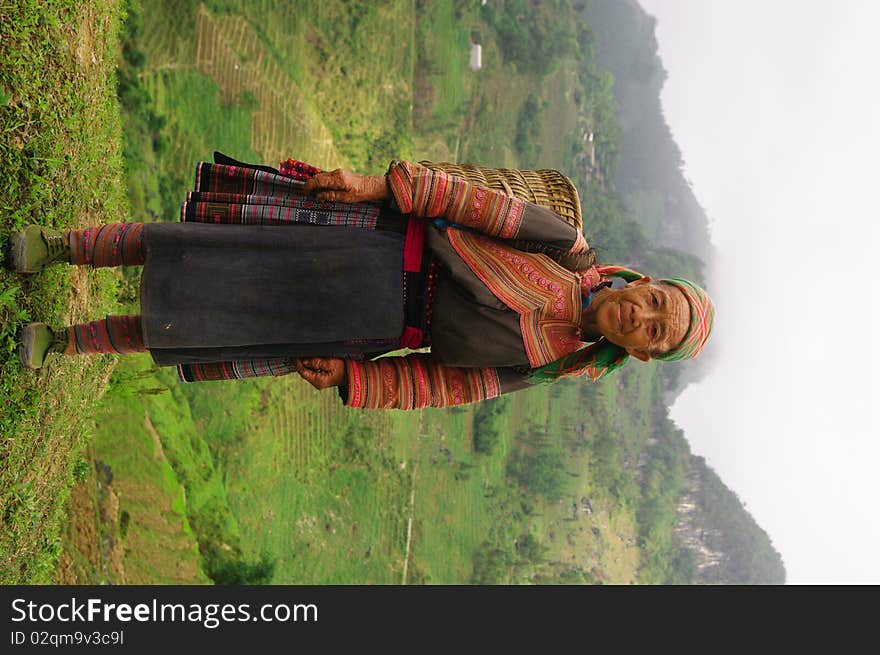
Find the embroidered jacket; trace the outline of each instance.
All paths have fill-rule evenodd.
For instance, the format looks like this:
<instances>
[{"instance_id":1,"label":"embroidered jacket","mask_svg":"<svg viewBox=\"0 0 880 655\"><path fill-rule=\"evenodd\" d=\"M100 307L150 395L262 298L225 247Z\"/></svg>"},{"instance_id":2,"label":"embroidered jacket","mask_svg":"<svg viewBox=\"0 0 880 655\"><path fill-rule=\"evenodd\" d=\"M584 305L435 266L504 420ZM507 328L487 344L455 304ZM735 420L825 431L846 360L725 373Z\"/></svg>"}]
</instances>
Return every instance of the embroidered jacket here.
<instances>
[{"instance_id":1,"label":"embroidered jacket","mask_svg":"<svg viewBox=\"0 0 880 655\"><path fill-rule=\"evenodd\" d=\"M577 253L586 248L584 236L549 209L407 162L393 163L387 177L395 201L401 212L426 219L443 219L454 226L444 229L429 224L426 245L447 274L439 283L433 305L432 353L384 358L371 361L346 361L348 387L341 390L345 403L353 407L414 409L455 405L487 399L528 386L526 379L529 370L556 360L584 345L578 337L581 308L581 279L545 255L525 253L504 244L511 239L539 241Z\"/></svg>"}]
</instances>

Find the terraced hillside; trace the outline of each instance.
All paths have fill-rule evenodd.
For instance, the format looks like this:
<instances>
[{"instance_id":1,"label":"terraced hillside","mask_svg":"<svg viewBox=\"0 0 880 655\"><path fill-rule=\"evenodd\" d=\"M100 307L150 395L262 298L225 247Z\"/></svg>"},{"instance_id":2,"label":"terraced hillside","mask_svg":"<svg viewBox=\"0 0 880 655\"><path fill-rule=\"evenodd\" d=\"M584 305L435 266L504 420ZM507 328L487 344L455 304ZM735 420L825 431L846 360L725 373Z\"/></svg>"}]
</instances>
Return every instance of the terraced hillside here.
<instances>
[{"instance_id":1,"label":"terraced hillside","mask_svg":"<svg viewBox=\"0 0 880 655\"><path fill-rule=\"evenodd\" d=\"M199 9L196 32L195 65L197 70L209 76L218 84L221 106L236 103L251 105L251 149L265 162L277 162L293 155L300 159L319 163L324 167L351 166L338 151L330 132L295 80L282 69L267 45L262 42L254 29L243 16L214 16L202 5Z\"/></svg>"}]
</instances>

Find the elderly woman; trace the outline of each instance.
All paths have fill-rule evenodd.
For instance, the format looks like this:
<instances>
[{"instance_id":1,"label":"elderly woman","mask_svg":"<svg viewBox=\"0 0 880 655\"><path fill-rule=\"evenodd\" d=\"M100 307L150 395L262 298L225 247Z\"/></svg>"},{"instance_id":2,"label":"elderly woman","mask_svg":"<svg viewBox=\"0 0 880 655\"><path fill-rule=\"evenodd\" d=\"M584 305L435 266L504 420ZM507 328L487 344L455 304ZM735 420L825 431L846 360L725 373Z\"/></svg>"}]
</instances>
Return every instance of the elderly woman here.
<instances>
[{"instance_id":1,"label":"elderly woman","mask_svg":"<svg viewBox=\"0 0 880 655\"><path fill-rule=\"evenodd\" d=\"M677 360L696 357L711 332L715 312L707 294L694 283L678 278L657 281L620 266L598 266L580 231L545 208L406 161L392 163L386 176L362 176L340 170L324 173L300 163L279 170L242 164L217 153L217 163L199 163L194 191L188 194L180 223L114 224L61 233L33 225L11 239L10 263L19 272L34 272L55 261L94 266L143 265L140 316L114 317L57 330L36 322L23 328L19 353L24 367L40 368L51 351L67 354L149 352L158 365L176 365L181 379L186 382L283 374L295 371L317 388L337 386L344 403L352 407L416 409L475 402L565 376L586 374L594 380L622 365L627 358ZM624 278L626 287L611 288L612 277Z\"/></svg>"}]
</instances>

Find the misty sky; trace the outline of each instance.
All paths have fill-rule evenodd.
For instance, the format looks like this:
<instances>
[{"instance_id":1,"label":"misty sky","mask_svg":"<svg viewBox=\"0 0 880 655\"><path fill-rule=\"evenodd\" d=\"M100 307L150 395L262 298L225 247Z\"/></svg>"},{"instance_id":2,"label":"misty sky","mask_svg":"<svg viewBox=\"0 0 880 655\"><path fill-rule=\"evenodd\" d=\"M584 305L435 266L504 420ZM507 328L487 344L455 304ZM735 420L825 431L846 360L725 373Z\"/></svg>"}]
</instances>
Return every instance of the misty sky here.
<instances>
[{"instance_id":1,"label":"misty sky","mask_svg":"<svg viewBox=\"0 0 880 655\"><path fill-rule=\"evenodd\" d=\"M782 554L790 583L880 583L880 444L873 378L879 370L875 305L880 301L876 229L880 162L880 43L876 37L880 3L864 0L638 0L657 20L658 49L668 76L662 96L664 111L685 160L685 173L710 220L712 239L721 254L709 278L717 312L713 343L718 362L704 381L687 388L672 409L673 419L684 429L693 451L703 456L742 500Z\"/></svg>"}]
</instances>

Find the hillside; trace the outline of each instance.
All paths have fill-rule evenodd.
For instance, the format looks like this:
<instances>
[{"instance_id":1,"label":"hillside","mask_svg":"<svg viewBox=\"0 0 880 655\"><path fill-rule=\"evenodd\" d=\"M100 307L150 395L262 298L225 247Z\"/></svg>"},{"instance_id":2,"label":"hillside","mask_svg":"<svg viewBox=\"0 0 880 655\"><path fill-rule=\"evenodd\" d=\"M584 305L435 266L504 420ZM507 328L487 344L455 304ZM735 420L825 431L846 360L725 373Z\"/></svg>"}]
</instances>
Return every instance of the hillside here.
<instances>
[{"instance_id":1,"label":"hillside","mask_svg":"<svg viewBox=\"0 0 880 655\"><path fill-rule=\"evenodd\" d=\"M2 485L4 581L250 583L686 583L700 580L697 560L680 529L682 505L693 492L688 443L669 421L664 400L680 379L673 366L635 364L597 385L577 379L527 390L480 406L418 412L368 413L343 408L333 393L318 393L296 377L180 386L172 371L154 369L146 356L114 359L57 360L36 377L17 369L10 346L2 371L13 409L0 417L19 439L5 442ZM156 1L97 12L61 4L54 26L39 24L30 38L57 35L55 49L34 55L58 62L58 76L77 64L84 35L100 36L102 57L85 66L101 83L98 96L76 86L55 108L62 124L76 124L76 171L5 167L28 184L8 191L10 207L52 188L58 197L40 198L50 224L70 225L69 207L78 207L75 223L125 216L129 220L174 220L196 163L218 149L243 159L271 163L291 155L321 166L382 173L391 157L464 160L495 166L549 166L568 171L582 192L587 238L610 260L700 268L692 254L654 247L615 189L624 151L615 111L615 79L599 67L586 37L598 30L579 21L570 2L508 1L503 11L466 2L304 3L296 13L267 0ZM137 311L137 271L78 271L60 268L24 283L2 272L4 336L10 345L15 321L29 315L55 322ZM704 525L746 525L751 517L724 496L722 484L706 484ZM484 49L482 70L468 69L468 43L478 37ZM10 127L19 123L25 107L14 98L0 111ZM3 236L30 218L27 212L3 213ZM752 574L741 556L723 580ZM733 547L769 558L756 539ZM777 567L754 564L760 581L778 574ZM19 124L0 146L14 153ZM41 153L62 157L50 135ZM32 80L33 104L49 105ZM110 159L102 159L95 144L110 144ZM96 188L115 189L105 197L93 195ZM85 102L96 98L104 114Z\"/></svg>"},{"instance_id":2,"label":"hillside","mask_svg":"<svg viewBox=\"0 0 880 655\"><path fill-rule=\"evenodd\" d=\"M783 584L787 577L781 557L772 544L768 535L753 519L734 492L727 487L701 457L691 456L687 475L688 485L678 507L679 518L675 533L694 555L695 567L695 581L705 584Z\"/></svg>"},{"instance_id":3,"label":"hillside","mask_svg":"<svg viewBox=\"0 0 880 655\"><path fill-rule=\"evenodd\" d=\"M616 115L621 129L619 164L613 179L624 205L644 229L647 237L660 246L683 250L705 261L710 261L715 252L709 238L707 218L682 170L683 158L663 114L660 95L667 75L658 54L654 18L646 13L636 0L589 0L582 16L590 26L595 39L594 53L597 65L614 76L614 96L617 103Z\"/></svg>"},{"instance_id":4,"label":"hillside","mask_svg":"<svg viewBox=\"0 0 880 655\"><path fill-rule=\"evenodd\" d=\"M0 248L4 248L10 233L33 221L59 228L85 225L90 221L112 221L125 214L126 201L123 183L120 123L115 74L121 8L113 1L95 5L58 0L47 3L4 3L0 25L0 197ZM85 478L91 467L82 452L93 433L92 402L101 394L114 364L109 357L61 360L37 374L21 371L15 352L15 335L20 321L39 320L62 324L108 314L117 291L117 278L107 271L87 272L57 268L26 278L0 268L0 525L0 583L45 583L51 580L61 551L60 541L67 519L65 504L73 481Z\"/></svg>"}]
</instances>

